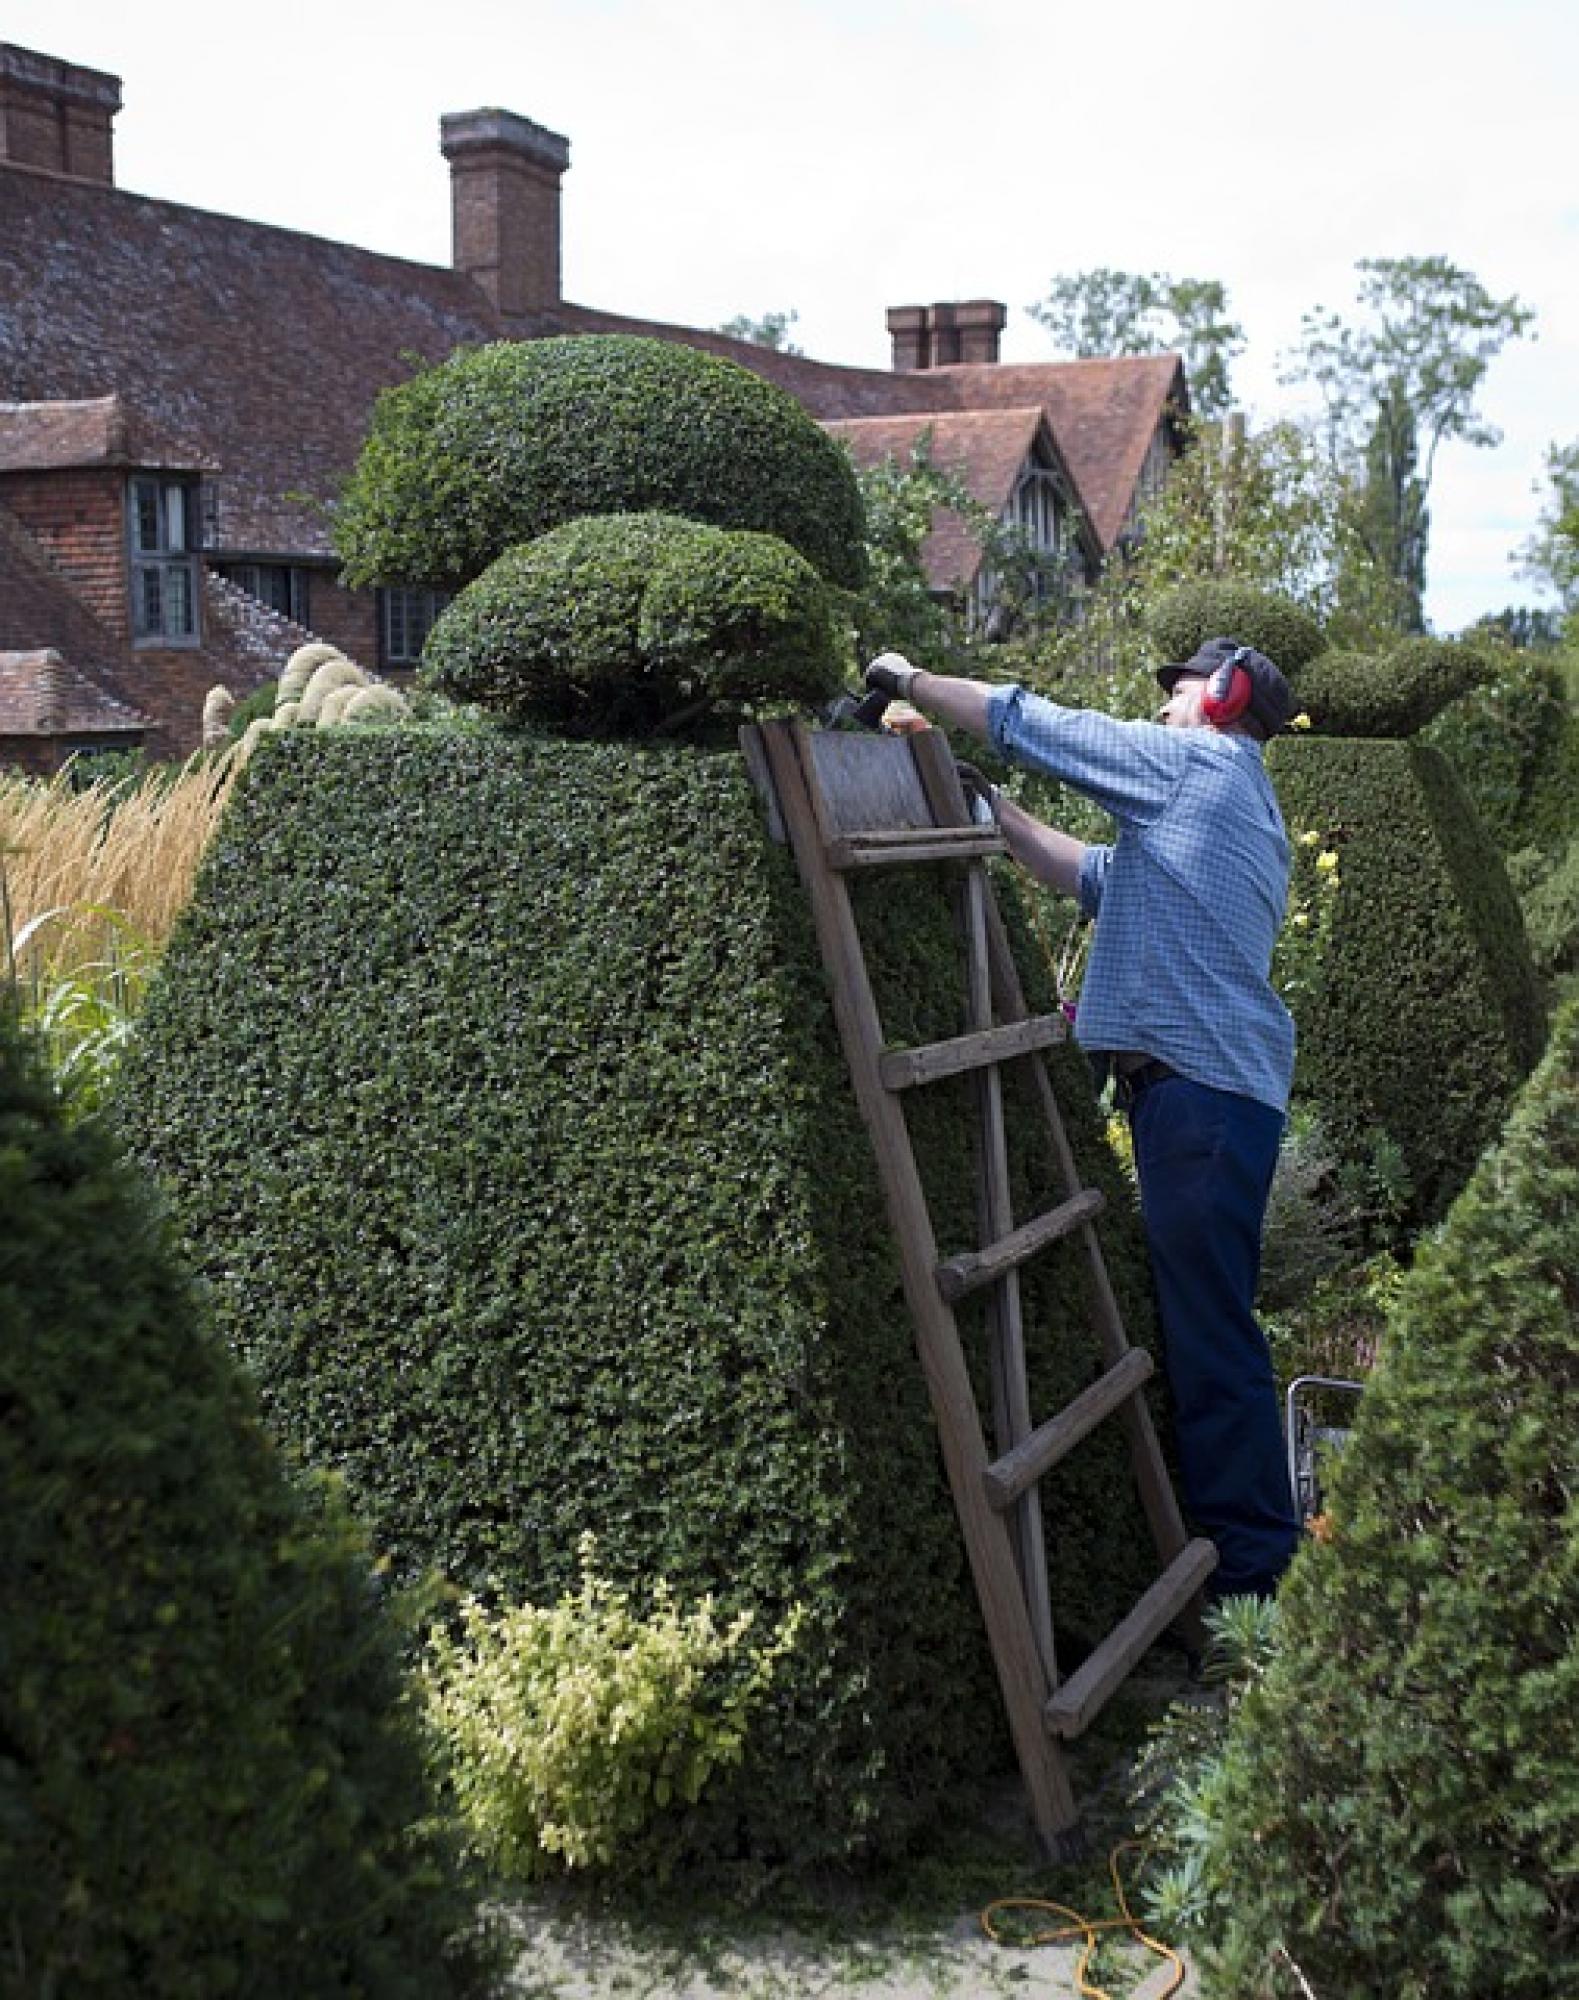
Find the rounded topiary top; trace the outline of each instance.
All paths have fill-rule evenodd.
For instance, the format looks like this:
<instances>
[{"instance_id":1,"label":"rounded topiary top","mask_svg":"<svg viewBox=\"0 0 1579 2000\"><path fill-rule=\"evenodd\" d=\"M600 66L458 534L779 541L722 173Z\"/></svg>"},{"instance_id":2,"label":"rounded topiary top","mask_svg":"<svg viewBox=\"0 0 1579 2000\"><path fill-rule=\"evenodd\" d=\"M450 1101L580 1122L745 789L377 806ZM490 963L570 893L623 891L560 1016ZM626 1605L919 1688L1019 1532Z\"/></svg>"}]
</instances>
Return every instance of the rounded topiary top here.
<instances>
[{"instance_id":1,"label":"rounded topiary top","mask_svg":"<svg viewBox=\"0 0 1579 2000\"><path fill-rule=\"evenodd\" d=\"M1172 662L1188 661L1205 641L1226 633L1268 655L1291 681L1305 664L1321 653L1324 643L1321 627L1313 615L1287 596L1235 579L1210 579L1180 587L1163 599L1150 618L1150 636L1162 659Z\"/></svg>"},{"instance_id":2,"label":"rounded topiary top","mask_svg":"<svg viewBox=\"0 0 1579 2000\"><path fill-rule=\"evenodd\" d=\"M458 354L379 397L366 443L337 508L335 539L348 582L456 589L475 579L504 551L578 516L662 510L723 527L753 529L781 535L833 583L855 590L864 580L863 508L850 461L790 394L732 362L674 342L623 336L584 336L495 344Z\"/></svg>"},{"instance_id":3,"label":"rounded topiary top","mask_svg":"<svg viewBox=\"0 0 1579 2000\"><path fill-rule=\"evenodd\" d=\"M783 540L757 532L722 530L663 513L580 518L504 554L445 610L433 628L424 653L426 683L452 699L479 704L511 719L574 735L636 735L705 723L718 711L761 700L826 701L840 685L844 639L829 592L814 568Z\"/></svg>"}]
</instances>

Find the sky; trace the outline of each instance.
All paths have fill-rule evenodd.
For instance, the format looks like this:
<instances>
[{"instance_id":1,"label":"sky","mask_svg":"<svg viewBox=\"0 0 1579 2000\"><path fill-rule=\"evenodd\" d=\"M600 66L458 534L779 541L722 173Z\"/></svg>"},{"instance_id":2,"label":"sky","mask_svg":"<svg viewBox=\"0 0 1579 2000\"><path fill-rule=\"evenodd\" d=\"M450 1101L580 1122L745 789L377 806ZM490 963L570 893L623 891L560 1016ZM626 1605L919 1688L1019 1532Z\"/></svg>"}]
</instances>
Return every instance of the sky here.
<instances>
[{"instance_id":1,"label":"sky","mask_svg":"<svg viewBox=\"0 0 1579 2000\"><path fill-rule=\"evenodd\" d=\"M1443 633L1512 602L1543 602L1512 559L1537 522L1546 447L1579 438L1579 189L1570 121L1579 89L1579 6L1572 0L1208 0L1074 5L1068 0L432 0L279 0L269 9L177 0L138 10L121 0L5 0L0 38L122 77L115 171L121 187L429 262L449 262L449 182L437 145L440 114L490 105L520 113L570 140L563 204L564 294L581 305L699 327L780 310L798 315L790 337L820 360L888 367L887 307L990 297L1010 308L1004 360L1054 359L1051 337L1028 314L1056 275L1099 266L1221 280L1250 342L1234 381L1252 424L1296 412L1301 396L1278 379L1306 310L1353 308L1359 258L1441 255L1536 311L1535 332L1491 363L1479 409L1504 435L1496 449L1444 446L1433 478L1427 617Z\"/></svg>"}]
</instances>

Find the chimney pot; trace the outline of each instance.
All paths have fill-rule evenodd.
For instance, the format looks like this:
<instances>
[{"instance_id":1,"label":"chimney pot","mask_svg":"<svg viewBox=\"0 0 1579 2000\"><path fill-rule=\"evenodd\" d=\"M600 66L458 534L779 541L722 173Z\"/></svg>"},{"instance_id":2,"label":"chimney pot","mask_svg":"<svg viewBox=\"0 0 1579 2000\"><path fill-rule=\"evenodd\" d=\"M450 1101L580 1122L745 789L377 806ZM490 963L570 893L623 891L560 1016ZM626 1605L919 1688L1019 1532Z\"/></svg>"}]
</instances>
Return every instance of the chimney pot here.
<instances>
[{"instance_id":1,"label":"chimney pot","mask_svg":"<svg viewBox=\"0 0 1579 2000\"><path fill-rule=\"evenodd\" d=\"M568 140L514 113L494 108L445 115L441 120L441 150L452 168L453 266L476 281L505 315L552 309L561 302L560 235L560 178L570 162Z\"/></svg>"},{"instance_id":2,"label":"chimney pot","mask_svg":"<svg viewBox=\"0 0 1579 2000\"><path fill-rule=\"evenodd\" d=\"M888 309L885 320L892 339L892 367L895 372L914 372L927 369L931 364L928 324L928 308L921 306L899 306Z\"/></svg>"}]
</instances>

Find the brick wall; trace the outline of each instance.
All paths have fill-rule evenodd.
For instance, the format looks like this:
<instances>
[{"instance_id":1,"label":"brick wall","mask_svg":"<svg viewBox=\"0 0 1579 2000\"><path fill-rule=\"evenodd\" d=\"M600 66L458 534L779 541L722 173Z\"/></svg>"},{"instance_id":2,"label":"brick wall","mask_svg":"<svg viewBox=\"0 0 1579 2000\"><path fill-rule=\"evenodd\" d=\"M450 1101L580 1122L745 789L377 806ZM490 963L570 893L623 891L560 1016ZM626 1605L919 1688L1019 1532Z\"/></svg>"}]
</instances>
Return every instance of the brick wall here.
<instances>
[{"instance_id":1,"label":"brick wall","mask_svg":"<svg viewBox=\"0 0 1579 2000\"><path fill-rule=\"evenodd\" d=\"M76 470L7 473L0 476L0 502L8 507L73 585L78 596L112 634L123 640L130 638L130 607L125 515L125 475L117 469L91 468Z\"/></svg>"},{"instance_id":2,"label":"brick wall","mask_svg":"<svg viewBox=\"0 0 1579 2000\"><path fill-rule=\"evenodd\" d=\"M338 584L332 571L313 570L309 587L309 621L314 634L334 645L369 672L379 672L377 604L375 591L366 589L350 590Z\"/></svg>"}]
</instances>

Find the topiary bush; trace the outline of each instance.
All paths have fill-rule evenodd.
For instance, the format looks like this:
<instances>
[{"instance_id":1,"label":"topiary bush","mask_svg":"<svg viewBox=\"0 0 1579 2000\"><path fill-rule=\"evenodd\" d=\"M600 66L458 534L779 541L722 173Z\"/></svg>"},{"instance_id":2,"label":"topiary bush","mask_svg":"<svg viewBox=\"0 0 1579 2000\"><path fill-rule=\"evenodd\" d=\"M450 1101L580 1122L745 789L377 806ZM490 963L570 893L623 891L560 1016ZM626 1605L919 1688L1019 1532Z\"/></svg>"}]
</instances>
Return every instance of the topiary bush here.
<instances>
[{"instance_id":1,"label":"topiary bush","mask_svg":"<svg viewBox=\"0 0 1579 2000\"><path fill-rule=\"evenodd\" d=\"M569 523L505 554L449 605L436 622L425 647L424 684L447 697L568 734L643 734L687 711L705 713L762 699L827 700L842 684L842 636L829 592L811 564L775 536L713 528L664 513L593 516Z\"/></svg>"},{"instance_id":2,"label":"topiary bush","mask_svg":"<svg viewBox=\"0 0 1579 2000\"><path fill-rule=\"evenodd\" d=\"M862 501L850 460L792 395L733 362L676 342L607 334L494 344L460 353L379 396L366 444L335 509L335 539L348 581L458 589L479 576L502 552L582 515L657 511L781 536L834 585L858 590L865 578Z\"/></svg>"},{"instance_id":3,"label":"topiary bush","mask_svg":"<svg viewBox=\"0 0 1579 2000\"><path fill-rule=\"evenodd\" d=\"M1331 1476L1327 1537L1302 1553L1280 1598L1280 1641L1264 1679L1240 1707L1211 1802L1214 1834L1207 1864L1222 1916L1209 1968L1223 1994L1302 1996L1313 1991L1358 2000L1553 2000L1572 1992L1579 1877L1579 1759L1572 1722L1579 1696L1579 1512L1579 1327L1573 1275L1579 1268L1579 1006L1560 1015L1549 1051L1496 1146L1404 1282L1351 1441Z\"/></svg>"},{"instance_id":4,"label":"topiary bush","mask_svg":"<svg viewBox=\"0 0 1579 2000\"><path fill-rule=\"evenodd\" d=\"M1298 676L1296 696L1315 729L1332 736L1398 739L1416 734L1452 703L1496 678L1496 649L1483 641L1410 638L1381 655L1332 650L1311 661Z\"/></svg>"},{"instance_id":5,"label":"topiary bush","mask_svg":"<svg viewBox=\"0 0 1579 2000\"><path fill-rule=\"evenodd\" d=\"M1507 855L1527 846L1549 846L1579 822L1579 764L1570 741L1570 713L1561 676L1549 661L1510 650L1498 656L1484 643L1496 670L1445 706L1422 730L1423 739L1441 749L1465 786L1482 824Z\"/></svg>"},{"instance_id":6,"label":"topiary bush","mask_svg":"<svg viewBox=\"0 0 1579 2000\"><path fill-rule=\"evenodd\" d=\"M365 1552L333 1492L295 1488L263 1431L243 1372L204 1326L139 1189L94 1121L70 1125L2 1005L0 1009L0 1648L0 1880L4 1885L2 1988L10 1995L207 1996L237 1994L440 1996L483 1989L479 1964L447 1955L447 1941L471 1916L432 1838L413 1829L430 1811L390 1630L379 1610Z\"/></svg>"},{"instance_id":7,"label":"topiary bush","mask_svg":"<svg viewBox=\"0 0 1579 2000\"><path fill-rule=\"evenodd\" d=\"M959 1802L1006 1751L998 1700L945 1484L868 1143L849 1089L805 897L788 852L774 845L738 754L418 728L382 733L294 732L266 741L244 775L122 1072L127 1135L162 1183L225 1334L254 1368L271 1422L308 1461L337 1468L397 1573L438 1564L460 1588L546 1605L576 1586L578 1538L596 1535L600 1570L644 1604L655 1577L776 1634L797 1602L805 1622L750 1730L742 1762L653 1830L666 1858L817 1857L895 1847ZM1049 1535L1063 1639L1107 1629L1153 1573L1117 1426L1104 1426L1050 1483ZM905 1044L960 1032L965 992L945 870L859 886L887 1037ZM1051 1254L1025 1274L1034 1409L1050 1413L1085 1385L1094 1361L1081 1258ZM1133 1201L1104 1142L1084 1058L1064 1050L1058 1071L1085 1176L1109 1193L1113 1278L1136 1338L1150 1332L1149 1287ZM966 1081L914 1093L913 1128L944 1244L977 1241ZM1022 1216L1050 1195L1028 1087L1010 1109ZM966 1312L967 1351L983 1353L980 1314Z\"/></svg>"},{"instance_id":8,"label":"topiary bush","mask_svg":"<svg viewBox=\"0 0 1579 2000\"><path fill-rule=\"evenodd\" d=\"M1186 662L1206 640L1226 634L1263 652L1292 680L1322 651L1324 642L1320 624L1308 610L1283 594L1233 579L1208 579L1172 590L1151 613L1150 637L1162 661Z\"/></svg>"},{"instance_id":9,"label":"topiary bush","mask_svg":"<svg viewBox=\"0 0 1579 2000\"><path fill-rule=\"evenodd\" d=\"M1441 1215L1502 1123L1509 1102L1538 1057L1545 1036L1543 1008L1516 902L1500 859L1442 754L1420 743L1348 742L1296 735L1270 745L1267 765L1295 842L1307 831L1339 858L1339 885L1328 947L1307 981L1289 996L1300 1036L1295 1092L1314 1106L1345 1159L1361 1164L1372 1152L1380 1131L1401 1149L1414 1196L1403 1220L1414 1227Z\"/></svg>"},{"instance_id":10,"label":"topiary bush","mask_svg":"<svg viewBox=\"0 0 1579 2000\"><path fill-rule=\"evenodd\" d=\"M1539 972L1548 977L1558 977L1579 970L1579 837L1574 839L1553 866L1543 868L1521 898L1524 918L1532 958Z\"/></svg>"}]
</instances>

